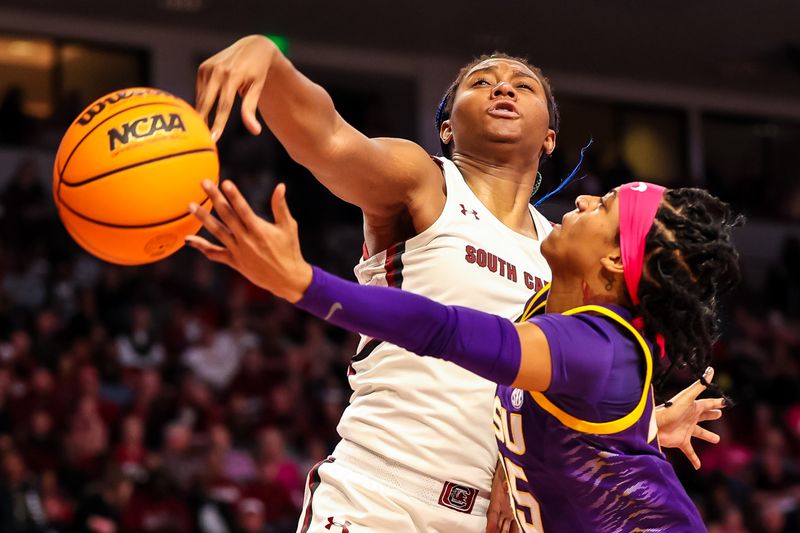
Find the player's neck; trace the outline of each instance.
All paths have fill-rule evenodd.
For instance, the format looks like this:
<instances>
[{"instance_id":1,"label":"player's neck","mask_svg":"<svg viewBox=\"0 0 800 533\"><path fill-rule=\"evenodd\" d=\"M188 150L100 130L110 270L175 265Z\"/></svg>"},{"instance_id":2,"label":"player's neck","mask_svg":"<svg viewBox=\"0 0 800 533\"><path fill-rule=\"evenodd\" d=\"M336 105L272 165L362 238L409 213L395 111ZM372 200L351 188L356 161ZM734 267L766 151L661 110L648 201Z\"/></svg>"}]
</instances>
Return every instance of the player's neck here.
<instances>
[{"instance_id":1,"label":"player's neck","mask_svg":"<svg viewBox=\"0 0 800 533\"><path fill-rule=\"evenodd\" d=\"M538 239L528 208L533 187L536 180L538 162L528 159L524 162L511 160L501 162L493 161L471 155L456 153L451 158L461 172L467 184L480 201L504 224L515 231Z\"/></svg>"},{"instance_id":2,"label":"player's neck","mask_svg":"<svg viewBox=\"0 0 800 533\"><path fill-rule=\"evenodd\" d=\"M613 305L618 304L618 299L613 287L609 289L605 286L601 286L602 282L589 282L581 276L565 275L559 276L554 272L547 298L546 313L561 313L574 308L586 305Z\"/></svg>"}]
</instances>

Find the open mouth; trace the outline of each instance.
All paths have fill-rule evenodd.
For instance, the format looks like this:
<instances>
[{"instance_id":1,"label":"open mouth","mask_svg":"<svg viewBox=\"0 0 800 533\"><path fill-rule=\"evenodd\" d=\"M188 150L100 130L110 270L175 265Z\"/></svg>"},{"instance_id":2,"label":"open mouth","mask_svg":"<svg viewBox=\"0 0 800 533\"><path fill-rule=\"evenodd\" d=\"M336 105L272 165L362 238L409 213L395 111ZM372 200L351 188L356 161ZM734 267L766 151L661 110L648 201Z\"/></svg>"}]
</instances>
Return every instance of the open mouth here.
<instances>
[{"instance_id":1,"label":"open mouth","mask_svg":"<svg viewBox=\"0 0 800 533\"><path fill-rule=\"evenodd\" d=\"M512 102L507 100L503 100L495 103L489 108L488 113L493 116L504 118L515 118L519 117L515 104Z\"/></svg>"}]
</instances>

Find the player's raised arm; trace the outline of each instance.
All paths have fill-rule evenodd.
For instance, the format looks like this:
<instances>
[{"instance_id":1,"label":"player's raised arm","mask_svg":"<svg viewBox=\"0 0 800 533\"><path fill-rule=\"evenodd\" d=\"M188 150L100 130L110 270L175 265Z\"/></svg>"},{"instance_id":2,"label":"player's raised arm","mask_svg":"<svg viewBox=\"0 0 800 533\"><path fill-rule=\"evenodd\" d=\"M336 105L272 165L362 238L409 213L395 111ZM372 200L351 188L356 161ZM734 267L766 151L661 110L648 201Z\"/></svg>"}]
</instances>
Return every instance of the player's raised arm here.
<instances>
[{"instance_id":1,"label":"player's raised arm","mask_svg":"<svg viewBox=\"0 0 800 533\"><path fill-rule=\"evenodd\" d=\"M257 34L241 39L204 62L199 69L197 79L197 108L205 118L216 104L216 115L211 131L216 139L221 135L237 94L242 96L242 117L247 128L256 135L261 131L255 114L257 108L268 126L293 159L310 170L318 180L340 198L356 205L369 214L388 216L396 214L425 188L441 190L441 172L422 147L410 141L398 139L369 139L346 122L336 110L328 93L297 70L269 39Z\"/></svg>"}]
</instances>

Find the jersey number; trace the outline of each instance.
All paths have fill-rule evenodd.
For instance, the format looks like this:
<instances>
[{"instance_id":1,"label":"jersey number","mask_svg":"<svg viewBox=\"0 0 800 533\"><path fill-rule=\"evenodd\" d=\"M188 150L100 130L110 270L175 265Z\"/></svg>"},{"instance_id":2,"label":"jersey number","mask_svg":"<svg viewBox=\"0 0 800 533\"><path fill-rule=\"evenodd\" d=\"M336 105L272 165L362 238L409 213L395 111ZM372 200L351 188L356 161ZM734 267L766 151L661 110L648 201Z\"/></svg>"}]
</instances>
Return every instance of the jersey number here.
<instances>
[{"instance_id":1,"label":"jersey number","mask_svg":"<svg viewBox=\"0 0 800 533\"><path fill-rule=\"evenodd\" d=\"M543 533L539 504L531 493L518 489L518 481L528 482L524 469L513 462L510 458L506 457L503 461L504 468L515 504L518 523L524 533ZM507 449L517 455L524 455L526 451L522 426L522 415L518 413L509 413L502 405L499 397L495 397L493 419L495 433L498 441L504 443ZM531 517L529 521L526 513Z\"/></svg>"}]
</instances>

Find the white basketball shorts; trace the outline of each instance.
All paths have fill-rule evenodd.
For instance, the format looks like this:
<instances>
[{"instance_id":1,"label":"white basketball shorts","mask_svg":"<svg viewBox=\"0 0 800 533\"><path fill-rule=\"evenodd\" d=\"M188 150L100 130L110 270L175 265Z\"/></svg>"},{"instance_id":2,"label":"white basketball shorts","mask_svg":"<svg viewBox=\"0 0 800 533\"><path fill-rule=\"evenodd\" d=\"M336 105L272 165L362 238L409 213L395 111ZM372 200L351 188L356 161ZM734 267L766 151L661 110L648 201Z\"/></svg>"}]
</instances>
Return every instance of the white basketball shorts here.
<instances>
[{"instance_id":1,"label":"white basketball shorts","mask_svg":"<svg viewBox=\"0 0 800 533\"><path fill-rule=\"evenodd\" d=\"M296 533L452 533L457 532L484 533L486 526L486 512L489 503L488 494L481 493L476 489L430 478L348 441L341 441L331 457L317 464L308 475L302 512Z\"/></svg>"}]
</instances>

